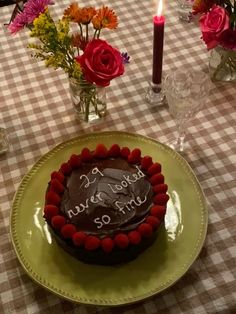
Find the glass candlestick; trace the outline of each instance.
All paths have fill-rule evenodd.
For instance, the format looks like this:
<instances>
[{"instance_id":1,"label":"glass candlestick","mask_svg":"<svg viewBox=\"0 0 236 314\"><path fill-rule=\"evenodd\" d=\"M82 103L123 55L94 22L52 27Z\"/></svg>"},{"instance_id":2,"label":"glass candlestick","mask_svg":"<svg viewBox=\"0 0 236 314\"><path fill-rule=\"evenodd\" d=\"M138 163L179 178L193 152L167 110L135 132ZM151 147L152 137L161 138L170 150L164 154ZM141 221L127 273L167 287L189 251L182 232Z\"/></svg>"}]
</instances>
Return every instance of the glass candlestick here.
<instances>
[{"instance_id":1,"label":"glass candlestick","mask_svg":"<svg viewBox=\"0 0 236 314\"><path fill-rule=\"evenodd\" d=\"M146 91L145 98L148 103L153 105L160 106L165 104L165 95L163 91L162 86L161 84L154 84L153 82L149 82L149 86Z\"/></svg>"}]
</instances>

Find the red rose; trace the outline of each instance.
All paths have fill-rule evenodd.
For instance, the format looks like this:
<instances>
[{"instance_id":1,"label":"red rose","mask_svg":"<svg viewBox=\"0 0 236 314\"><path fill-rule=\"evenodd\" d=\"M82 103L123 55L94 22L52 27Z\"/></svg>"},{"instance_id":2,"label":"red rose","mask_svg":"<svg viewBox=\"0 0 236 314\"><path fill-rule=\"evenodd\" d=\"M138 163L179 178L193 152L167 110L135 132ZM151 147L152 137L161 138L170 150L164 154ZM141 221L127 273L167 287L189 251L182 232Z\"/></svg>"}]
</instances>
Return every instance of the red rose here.
<instances>
[{"instance_id":1,"label":"red rose","mask_svg":"<svg viewBox=\"0 0 236 314\"><path fill-rule=\"evenodd\" d=\"M116 49L109 45L106 41L98 39L94 39L88 43L84 52L83 55L76 58L77 61L81 66L83 70L84 76L87 81L91 83L94 83L99 86L108 86L113 78L120 76L124 73L124 67L122 58L120 52Z\"/></svg>"},{"instance_id":2,"label":"red rose","mask_svg":"<svg viewBox=\"0 0 236 314\"><path fill-rule=\"evenodd\" d=\"M207 46L208 49L211 49L215 47L219 44L219 38L222 32L229 28L230 26L229 21L229 17L228 13L224 8L220 6L214 5L211 10L207 13L202 15L199 20L202 33L202 37Z\"/></svg>"}]
</instances>

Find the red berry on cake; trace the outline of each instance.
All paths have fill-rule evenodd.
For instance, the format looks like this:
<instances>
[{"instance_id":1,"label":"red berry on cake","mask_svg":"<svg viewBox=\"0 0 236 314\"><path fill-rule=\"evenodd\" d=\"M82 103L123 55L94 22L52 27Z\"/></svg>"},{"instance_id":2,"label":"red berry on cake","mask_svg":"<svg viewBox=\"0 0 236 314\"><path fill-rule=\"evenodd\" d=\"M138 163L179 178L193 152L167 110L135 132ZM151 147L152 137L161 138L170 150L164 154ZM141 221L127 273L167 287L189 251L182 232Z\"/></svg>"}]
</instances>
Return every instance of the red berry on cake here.
<instances>
[{"instance_id":1,"label":"red berry on cake","mask_svg":"<svg viewBox=\"0 0 236 314\"><path fill-rule=\"evenodd\" d=\"M67 162L66 162L62 164L60 168L60 172L61 172L65 175L69 175L71 173L72 169L69 163Z\"/></svg>"},{"instance_id":2,"label":"red berry on cake","mask_svg":"<svg viewBox=\"0 0 236 314\"><path fill-rule=\"evenodd\" d=\"M134 230L135 231L130 231L128 235L129 240L131 244L135 245L139 244L141 240L141 236L139 232Z\"/></svg>"},{"instance_id":3,"label":"red berry on cake","mask_svg":"<svg viewBox=\"0 0 236 314\"><path fill-rule=\"evenodd\" d=\"M81 152L81 157L82 161L86 162L92 160L93 157L92 154L88 148L83 148Z\"/></svg>"},{"instance_id":4,"label":"red berry on cake","mask_svg":"<svg viewBox=\"0 0 236 314\"><path fill-rule=\"evenodd\" d=\"M52 179L50 183L50 190L51 190L57 193L62 193L64 191L64 187L62 183L57 179Z\"/></svg>"},{"instance_id":5,"label":"red berry on cake","mask_svg":"<svg viewBox=\"0 0 236 314\"><path fill-rule=\"evenodd\" d=\"M101 245L104 252L108 253L112 251L114 246L114 242L111 238L107 237L103 239L102 238Z\"/></svg>"},{"instance_id":6,"label":"red berry on cake","mask_svg":"<svg viewBox=\"0 0 236 314\"><path fill-rule=\"evenodd\" d=\"M85 241L85 249L90 251L95 250L100 247L101 242L99 238L95 236L91 236L91 235L87 237Z\"/></svg>"},{"instance_id":7,"label":"red berry on cake","mask_svg":"<svg viewBox=\"0 0 236 314\"><path fill-rule=\"evenodd\" d=\"M59 230L66 224L66 220L65 217L64 217L60 215L55 215L57 216L52 217L51 223L52 227L58 230Z\"/></svg>"},{"instance_id":8,"label":"red berry on cake","mask_svg":"<svg viewBox=\"0 0 236 314\"><path fill-rule=\"evenodd\" d=\"M157 217L153 216L149 215L151 216L149 216L146 218L146 222L152 226L153 230L156 230L160 224L161 223L159 219Z\"/></svg>"},{"instance_id":9,"label":"red berry on cake","mask_svg":"<svg viewBox=\"0 0 236 314\"><path fill-rule=\"evenodd\" d=\"M108 152L108 156L111 157L118 157L120 154L120 150L121 152L120 146L117 144L113 144L110 148Z\"/></svg>"},{"instance_id":10,"label":"red berry on cake","mask_svg":"<svg viewBox=\"0 0 236 314\"><path fill-rule=\"evenodd\" d=\"M81 231L77 232L76 231L73 235L72 239L75 246L83 246L85 242L87 236L85 232Z\"/></svg>"},{"instance_id":11,"label":"red berry on cake","mask_svg":"<svg viewBox=\"0 0 236 314\"><path fill-rule=\"evenodd\" d=\"M142 224L138 226L138 230L143 237L146 238L150 237L152 234L153 230L151 225L147 223L142 223Z\"/></svg>"},{"instance_id":12,"label":"red berry on cake","mask_svg":"<svg viewBox=\"0 0 236 314\"><path fill-rule=\"evenodd\" d=\"M125 158L126 159L127 159L130 153L130 149L127 147L123 147L120 152L121 157Z\"/></svg>"},{"instance_id":13,"label":"red berry on cake","mask_svg":"<svg viewBox=\"0 0 236 314\"><path fill-rule=\"evenodd\" d=\"M152 159L150 156L144 156L142 159L141 164L141 168L144 170L148 170L149 167L153 164Z\"/></svg>"},{"instance_id":14,"label":"red berry on cake","mask_svg":"<svg viewBox=\"0 0 236 314\"><path fill-rule=\"evenodd\" d=\"M166 205L169 199L169 195L168 194L160 193L162 194L158 194L153 197L153 202L158 205Z\"/></svg>"},{"instance_id":15,"label":"red berry on cake","mask_svg":"<svg viewBox=\"0 0 236 314\"><path fill-rule=\"evenodd\" d=\"M163 219L166 213L166 206L158 205L156 205L152 207L150 211L151 215L152 215L160 219L161 220Z\"/></svg>"},{"instance_id":16,"label":"red berry on cake","mask_svg":"<svg viewBox=\"0 0 236 314\"><path fill-rule=\"evenodd\" d=\"M49 190L46 195L46 200L47 204L58 205L60 204L61 200L60 196L56 193L53 191Z\"/></svg>"},{"instance_id":17,"label":"red berry on cake","mask_svg":"<svg viewBox=\"0 0 236 314\"><path fill-rule=\"evenodd\" d=\"M65 224L61 229L61 235L66 239L71 239L72 237L76 232L76 227L72 224Z\"/></svg>"},{"instance_id":18,"label":"red berry on cake","mask_svg":"<svg viewBox=\"0 0 236 314\"><path fill-rule=\"evenodd\" d=\"M155 163L153 164L149 167L147 172L148 172L149 175L153 175L161 172L161 165L159 163Z\"/></svg>"},{"instance_id":19,"label":"red berry on cake","mask_svg":"<svg viewBox=\"0 0 236 314\"><path fill-rule=\"evenodd\" d=\"M168 189L168 188L167 184L158 184L154 186L153 185L153 189L154 193L158 194L159 193L166 193Z\"/></svg>"},{"instance_id":20,"label":"red berry on cake","mask_svg":"<svg viewBox=\"0 0 236 314\"><path fill-rule=\"evenodd\" d=\"M153 186L154 185L160 184L164 183L164 177L161 173L158 173L154 174L152 177L151 175L150 182Z\"/></svg>"},{"instance_id":21,"label":"red berry on cake","mask_svg":"<svg viewBox=\"0 0 236 314\"><path fill-rule=\"evenodd\" d=\"M139 148L135 148L135 149L131 151L130 155L128 157L128 162L133 164L135 163L139 163L141 159L141 150Z\"/></svg>"},{"instance_id":22,"label":"red berry on cake","mask_svg":"<svg viewBox=\"0 0 236 314\"><path fill-rule=\"evenodd\" d=\"M122 248L120 249L124 249L128 247L129 243L129 239L127 235L122 233L118 234L117 234L114 239L114 241L117 247Z\"/></svg>"},{"instance_id":23,"label":"red berry on cake","mask_svg":"<svg viewBox=\"0 0 236 314\"><path fill-rule=\"evenodd\" d=\"M76 169L80 167L82 163L81 157L80 156L76 154L72 154L69 161L70 166L74 169Z\"/></svg>"},{"instance_id":24,"label":"red berry on cake","mask_svg":"<svg viewBox=\"0 0 236 314\"><path fill-rule=\"evenodd\" d=\"M49 220L51 220L52 217L57 215L59 211L58 207L57 207L54 205L46 205L44 208L44 217Z\"/></svg>"},{"instance_id":25,"label":"red berry on cake","mask_svg":"<svg viewBox=\"0 0 236 314\"><path fill-rule=\"evenodd\" d=\"M103 144L98 144L96 147L94 154L94 157L99 158L106 158L107 156L108 151L107 150L106 146Z\"/></svg>"},{"instance_id":26,"label":"red berry on cake","mask_svg":"<svg viewBox=\"0 0 236 314\"><path fill-rule=\"evenodd\" d=\"M51 179L56 179L60 181L62 184L63 182L65 177L64 176L61 172L57 171L53 171L51 174Z\"/></svg>"}]
</instances>

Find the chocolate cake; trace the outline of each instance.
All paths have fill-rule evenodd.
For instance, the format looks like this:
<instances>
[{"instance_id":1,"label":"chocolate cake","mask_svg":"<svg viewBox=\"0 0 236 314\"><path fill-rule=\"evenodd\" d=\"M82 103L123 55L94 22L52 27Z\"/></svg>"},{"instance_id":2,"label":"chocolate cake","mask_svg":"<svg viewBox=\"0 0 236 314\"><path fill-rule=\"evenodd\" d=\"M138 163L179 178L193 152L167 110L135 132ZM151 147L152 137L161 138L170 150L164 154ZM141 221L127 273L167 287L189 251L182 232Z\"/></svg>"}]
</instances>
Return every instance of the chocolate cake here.
<instances>
[{"instance_id":1,"label":"chocolate cake","mask_svg":"<svg viewBox=\"0 0 236 314\"><path fill-rule=\"evenodd\" d=\"M84 262L105 265L112 265L129 261L135 258L155 241L158 229L164 218L168 199L167 186L164 182L164 177L161 171L161 165L157 162L153 162L150 156L142 157L140 149L136 148L131 151L128 147L124 147L114 144L108 149L102 144L98 144L93 152L86 147L78 154L73 154L67 162L63 163L58 171L52 172L50 181L46 190L44 216L52 233L60 246L69 253Z\"/></svg>"}]
</instances>

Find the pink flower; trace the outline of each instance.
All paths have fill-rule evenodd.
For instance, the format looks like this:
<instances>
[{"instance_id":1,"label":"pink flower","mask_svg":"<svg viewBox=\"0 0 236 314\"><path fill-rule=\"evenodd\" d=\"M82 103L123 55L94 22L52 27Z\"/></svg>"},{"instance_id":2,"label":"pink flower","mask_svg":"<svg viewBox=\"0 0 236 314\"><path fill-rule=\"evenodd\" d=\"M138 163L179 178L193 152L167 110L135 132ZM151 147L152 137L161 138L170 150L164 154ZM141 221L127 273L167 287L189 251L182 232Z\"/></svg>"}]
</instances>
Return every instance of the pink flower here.
<instances>
[{"instance_id":1,"label":"pink flower","mask_svg":"<svg viewBox=\"0 0 236 314\"><path fill-rule=\"evenodd\" d=\"M219 38L222 32L230 28L229 19L229 17L228 13L223 7L216 5L214 5L210 11L205 14L202 15L199 20L202 33L202 37L207 46L208 49L211 49L215 47L219 44Z\"/></svg>"},{"instance_id":2,"label":"pink flower","mask_svg":"<svg viewBox=\"0 0 236 314\"><path fill-rule=\"evenodd\" d=\"M54 4L55 3L51 0L28 0L24 7L24 12L27 16L28 20L28 24L32 23L34 20L36 18L42 13L44 12L48 5Z\"/></svg>"},{"instance_id":3,"label":"pink flower","mask_svg":"<svg viewBox=\"0 0 236 314\"><path fill-rule=\"evenodd\" d=\"M18 14L15 18L10 24L8 27L9 31L13 34L17 33L19 31L25 27L28 23L28 20L26 14L23 12L22 12Z\"/></svg>"},{"instance_id":4,"label":"pink flower","mask_svg":"<svg viewBox=\"0 0 236 314\"><path fill-rule=\"evenodd\" d=\"M23 12L19 13L15 18L10 24L8 27L11 33L16 33L22 29L29 24L31 24L34 20L36 18L43 12L44 12L48 5L54 4L52 0L29 0L24 6Z\"/></svg>"},{"instance_id":5,"label":"pink flower","mask_svg":"<svg viewBox=\"0 0 236 314\"><path fill-rule=\"evenodd\" d=\"M76 61L80 64L83 70L85 79L89 82L94 83L99 86L108 86L113 78L120 76L124 73L124 69L123 60L121 55L119 51L111 46L106 41L98 39L94 39L88 43L82 56L76 57Z\"/></svg>"},{"instance_id":6,"label":"pink flower","mask_svg":"<svg viewBox=\"0 0 236 314\"><path fill-rule=\"evenodd\" d=\"M221 33L220 38L220 45L226 49L228 49L236 51L236 30L230 29L228 29Z\"/></svg>"}]
</instances>

